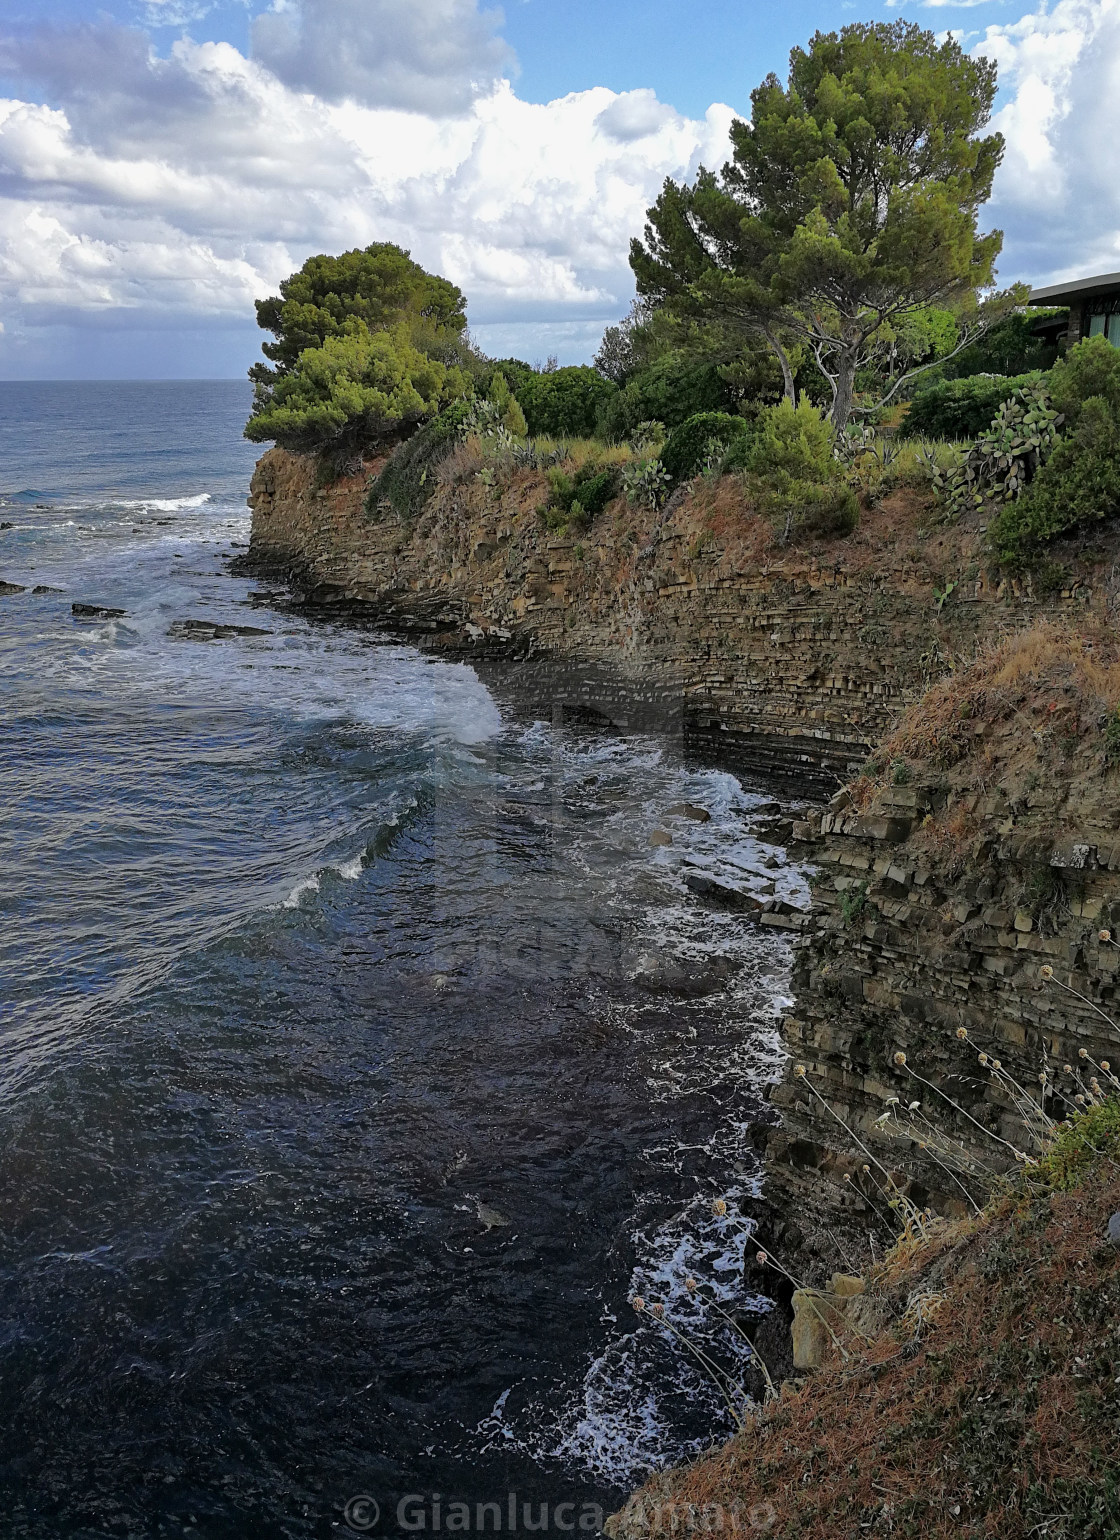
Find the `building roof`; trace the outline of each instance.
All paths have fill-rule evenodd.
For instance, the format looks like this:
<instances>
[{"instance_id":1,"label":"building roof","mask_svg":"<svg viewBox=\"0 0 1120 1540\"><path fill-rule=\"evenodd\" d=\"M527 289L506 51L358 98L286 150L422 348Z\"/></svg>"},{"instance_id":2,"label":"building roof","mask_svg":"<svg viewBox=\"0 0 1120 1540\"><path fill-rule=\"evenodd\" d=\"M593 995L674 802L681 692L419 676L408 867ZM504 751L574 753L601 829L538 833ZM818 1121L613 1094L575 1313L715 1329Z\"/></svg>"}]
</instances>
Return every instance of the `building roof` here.
<instances>
[{"instance_id":1,"label":"building roof","mask_svg":"<svg viewBox=\"0 0 1120 1540\"><path fill-rule=\"evenodd\" d=\"M1031 290L1028 303L1032 305L1047 305L1070 304L1112 291L1120 291L1120 271L1072 280Z\"/></svg>"}]
</instances>

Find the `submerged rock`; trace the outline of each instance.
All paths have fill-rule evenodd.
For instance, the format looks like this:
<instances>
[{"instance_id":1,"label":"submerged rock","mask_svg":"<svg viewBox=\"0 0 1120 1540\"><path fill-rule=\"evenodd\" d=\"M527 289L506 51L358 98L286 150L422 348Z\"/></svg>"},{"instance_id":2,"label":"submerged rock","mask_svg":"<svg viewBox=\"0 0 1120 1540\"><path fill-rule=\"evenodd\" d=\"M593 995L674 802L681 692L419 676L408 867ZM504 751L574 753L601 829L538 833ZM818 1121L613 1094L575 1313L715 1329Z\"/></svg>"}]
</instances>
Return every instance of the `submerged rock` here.
<instances>
[{"instance_id":1,"label":"submerged rock","mask_svg":"<svg viewBox=\"0 0 1120 1540\"><path fill-rule=\"evenodd\" d=\"M213 622L195 619L185 619L173 623L168 630L168 636L184 639L201 640L215 640L239 637L269 636L273 634L270 630L260 627Z\"/></svg>"},{"instance_id":2,"label":"submerged rock","mask_svg":"<svg viewBox=\"0 0 1120 1540\"><path fill-rule=\"evenodd\" d=\"M668 815L684 817L697 822L705 823L711 820L711 815L709 811L703 808L687 802L683 802L674 805L667 809Z\"/></svg>"},{"instance_id":3,"label":"submerged rock","mask_svg":"<svg viewBox=\"0 0 1120 1540\"><path fill-rule=\"evenodd\" d=\"M32 593L36 595L62 594L65 590L42 584L33 586Z\"/></svg>"},{"instance_id":4,"label":"submerged rock","mask_svg":"<svg viewBox=\"0 0 1120 1540\"><path fill-rule=\"evenodd\" d=\"M71 606L72 615L77 618L88 619L114 619L124 617L127 613L124 609L95 605L75 601Z\"/></svg>"},{"instance_id":5,"label":"submerged rock","mask_svg":"<svg viewBox=\"0 0 1120 1540\"><path fill-rule=\"evenodd\" d=\"M739 889L728 886L700 873L690 873L685 876L685 883L689 890L713 907L741 913L759 913L763 907L763 902L754 896Z\"/></svg>"},{"instance_id":6,"label":"submerged rock","mask_svg":"<svg viewBox=\"0 0 1120 1540\"><path fill-rule=\"evenodd\" d=\"M650 833L648 840L648 845L652 848L671 846L673 842L671 835L665 830L657 828Z\"/></svg>"}]
</instances>

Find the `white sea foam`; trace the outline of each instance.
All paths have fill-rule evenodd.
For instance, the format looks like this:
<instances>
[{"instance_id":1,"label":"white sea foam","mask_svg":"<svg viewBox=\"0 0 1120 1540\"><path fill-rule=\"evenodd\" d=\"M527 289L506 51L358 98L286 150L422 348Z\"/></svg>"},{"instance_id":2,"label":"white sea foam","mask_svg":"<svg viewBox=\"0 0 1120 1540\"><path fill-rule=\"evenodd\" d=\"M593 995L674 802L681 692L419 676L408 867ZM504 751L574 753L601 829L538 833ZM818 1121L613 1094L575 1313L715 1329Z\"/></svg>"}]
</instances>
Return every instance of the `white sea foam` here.
<instances>
[{"instance_id":1,"label":"white sea foam","mask_svg":"<svg viewBox=\"0 0 1120 1540\"><path fill-rule=\"evenodd\" d=\"M320 876L318 872L298 882L281 904L284 909L294 909L299 907L304 894L317 892L320 887Z\"/></svg>"}]
</instances>

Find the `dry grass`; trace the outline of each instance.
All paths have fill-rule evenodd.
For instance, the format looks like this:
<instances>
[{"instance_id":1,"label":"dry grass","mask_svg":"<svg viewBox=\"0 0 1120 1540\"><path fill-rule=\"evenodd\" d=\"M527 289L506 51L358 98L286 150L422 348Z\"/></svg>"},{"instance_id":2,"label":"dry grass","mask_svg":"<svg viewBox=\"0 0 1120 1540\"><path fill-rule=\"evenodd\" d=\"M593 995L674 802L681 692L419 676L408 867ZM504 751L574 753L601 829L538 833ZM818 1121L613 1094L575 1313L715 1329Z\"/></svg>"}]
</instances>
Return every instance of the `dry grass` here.
<instances>
[{"instance_id":1,"label":"dry grass","mask_svg":"<svg viewBox=\"0 0 1120 1540\"><path fill-rule=\"evenodd\" d=\"M935 684L904 716L875 756L878 763L887 767L899 761L945 770L971 755L985 755L988 779L1004 773L1010 758L1026 752L1036 759L1045 756L1047 747L1100 734L1104 719L1120 706L1120 642L1113 630L1093 622L1084 627L1042 619L1022 631L986 646L973 663ZM864 778L859 788L861 802L886 782L888 771ZM999 728L1006 747L1003 751L985 735Z\"/></svg>"},{"instance_id":2,"label":"dry grass","mask_svg":"<svg viewBox=\"0 0 1120 1540\"><path fill-rule=\"evenodd\" d=\"M662 1476L634 1500L621 1532L630 1537L658 1531L655 1506L659 1502L662 1534L672 1514L679 1530L692 1514L739 1515L740 1531L799 1540L832 1540L877 1534L926 1539L1089 1540L1120 1535L1120 1254L1103 1240L1108 1217L1120 1206L1120 1167L1107 1158L1072 1192L1047 1191L1001 1200L979 1221L948 1228L903 1259L896 1257L872 1284L893 1300L898 1323L862 1352L849 1344L849 1360L829 1362L807 1386L758 1416L742 1435L689 1468ZM919 1319L918 1300L938 1305L916 1334L902 1324L908 1298L910 1321Z\"/></svg>"}]
</instances>

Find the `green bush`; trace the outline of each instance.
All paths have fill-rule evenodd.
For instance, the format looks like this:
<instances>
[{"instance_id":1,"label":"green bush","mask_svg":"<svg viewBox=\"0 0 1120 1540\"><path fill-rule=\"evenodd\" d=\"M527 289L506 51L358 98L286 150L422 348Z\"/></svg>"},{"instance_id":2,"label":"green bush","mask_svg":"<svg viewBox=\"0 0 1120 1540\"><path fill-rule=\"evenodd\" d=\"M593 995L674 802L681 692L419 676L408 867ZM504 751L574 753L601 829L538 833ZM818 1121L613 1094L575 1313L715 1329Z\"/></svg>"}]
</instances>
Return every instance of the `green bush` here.
<instances>
[{"instance_id":1,"label":"green bush","mask_svg":"<svg viewBox=\"0 0 1120 1540\"><path fill-rule=\"evenodd\" d=\"M1037 371L1018 376L977 375L962 379L938 381L914 397L900 426L899 433L905 437L928 437L936 439L974 439L988 427L1002 403L1011 398L1017 390L1040 377Z\"/></svg>"},{"instance_id":2,"label":"green bush","mask_svg":"<svg viewBox=\"0 0 1120 1540\"><path fill-rule=\"evenodd\" d=\"M750 438L750 427L743 418L720 412L695 413L672 431L661 452L661 462L675 485L699 474L712 459L719 464L727 450L740 439Z\"/></svg>"},{"instance_id":3,"label":"green bush","mask_svg":"<svg viewBox=\"0 0 1120 1540\"><path fill-rule=\"evenodd\" d=\"M1112 1097L1075 1115L1058 1131L1035 1171L1029 1173L1032 1179L1040 1177L1059 1192L1075 1189L1091 1169L1103 1160L1115 1162L1120 1155L1120 1100Z\"/></svg>"},{"instance_id":4,"label":"green bush","mask_svg":"<svg viewBox=\"0 0 1120 1540\"><path fill-rule=\"evenodd\" d=\"M537 377L539 371L525 361L512 357L498 360L489 360L481 367L479 379L481 389L488 392L496 374L502 374L514 396L520 398L521 389L528 380Z\"/></svg>"},{"instance_id":5,"label":"green bush","mask_svg":"<svg viewBox=\"0 0 1120 1540\"><path fill-rule=\"evenodd\" d=\"M990 527L989 538L999 560L1010 567L1037 563L1047 542L1079 526L1120 515L1120 351L1100 337L1082 341L1050 373L1054 405L1066 416L1063 435L1021 498L1003 509Z\"/></svg>"},{"instance_id":6,"label":"green bush","mask_svg":"<svg viewBox=\"0 0 1120 1540\"><path fill-rule=\"evenodd\" d=\"M781 526L781 540L786 542L796 533L835 535L850 533L858 522L858 502L852 489L846 484L834 453L834 430L804 394L796 407L786 400L764 409L747 457L747 483L763 511Z\"/></svg>"},{"instance_id":7,"label":"green bush","mask_svg":"<svg viewBox=\"0 0 1120 1540\"><path fill-rule=\"evenodd\" d=\"M633 376L622 390L606 399L597 427L598 436L611 440L626 440L639 423L649 420L657 420L670 430L677 428L688 418L700 413L733 411L736 403L733 390L725 382L717 365L671 355L660 359Z\"/></svg>"},{"instance_id":8,"label":"green bush","mask_svg":"<svg viewBox=\"0 0 1120 1540\"><path fill-rule=\"evenodd\" d=\"M601 512L620 489L621 479L618 469L611 466L603 467L591 458L572 473L558 467L546 472L550 490L549 499L544 511L549 527L558 528L570 523L585 524Z\"/></svg>"},{"instance_id":9,"label":"green bush","mask_svg":"<svg viewBox=\"0 0 1120 1540\"><path fill-rule=\"evenodd\" d=\"M322 347L304 350L293 371L280 377L261 400L243 432L252 441L273 441L292 451L338 453L341 449L374 444L415 424L470 388L468 376L458 368L449 368L413 346L406 327L371 334L364 322L352 320L346 333L329 337Z\"/></svg>"},{"instance_id":10,"label":"green bush","mask_svg":"<svg viewBox=\"0 0 1120 1540\"><path fill-rule=\"evenodd\" d=\"M1033 328L1042 317L1068 313L1058 306L1049 310L1032 308L1024 312L1015 311L1005 316L978 339L942 366L945 378L961 379L982 374L1012 376L1051 368L1057 357L1057 344L1036 334Z\"/></svg>"},{"instance_id":11,"label":"green bush","mask_svg":"<svg viewBox=\"0 0 1120 1540\"><path fill-rule=\"evenodd\" d=\"M398 446L371 485L366 497L365 506L368 513L377 515L387 503L402 519L412 520L420 515L435 486L434 470L451 452L459 441L473 403L464 398L455 402Z\"/></svg>"},{"instance_id":12,"label":"green bush","mask_svg":"<svg viewBox=\"0 0 1120 1540\"><path fill-rule=\"evenodd\" d=\"M584 438L594 436L597 419L608 401L617 394L617 386L589 366L574 366L532 375L514 387L531 435Z\"/></svg>"},{"instance_id":13,"label":"green bush","mask_svg":"<svg viewBox=\"0 0 1120 1540\"><path fill-rule=\"evenodd\" d=\"M758 475L780 482L782 478L823 483L839 480L839 469L833 452L834 434L831 426L803 394L796 407L785 398L777 405L766 408L761 415L748 460L749 469Z\"/></svg>"},{"instance_id":14,"label":"green bush","mask_svg":"<svg viewBox=\"0 0 1120 1540\"><path fill-rule=\"evenodd\" d=\"M1120 351L1104 338L1098 336L1081 342L1051 370L1050 387L1055 406L1065 415L1070 426L1076 426L1082 409L1090 400L1103 399L1115 413L1120 413Z\"/></svg>"},{"instance_id":15,"label":"green bush","mask_svg":"<svg viewBox=\"0 0 1120 1540\"><path fill-rule=\"evenodd\" d=\"M1120 420L1104 399L1094 398L1085 403L1075 427L1065 435L1022 498L1003 508L988 530L992 546L999 560L1010 567L1034 562L1047 542L1079 526L1120 514Z\"/></svg>"},{"instance_id":16,"label":"green bush","mask_svg":"<svg viewBox=\"0 0 1120 1540\"><path fill-rule=\"evenodd\" d=\"M493 404L500 416L501 424L514 439L525 439L529 433L523 412L502 371L495 371L491 378L486 399Z\"/></svg>"}]
</instances>

